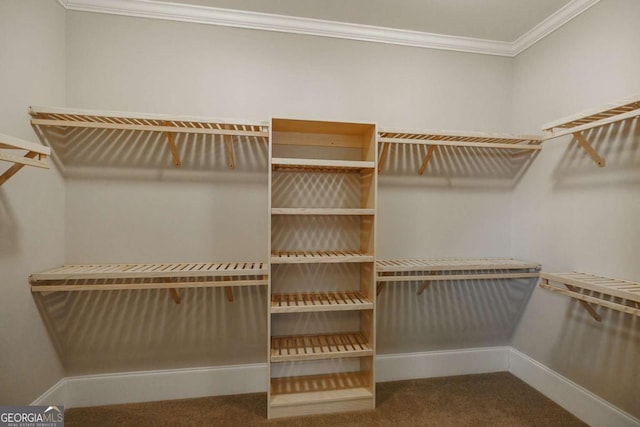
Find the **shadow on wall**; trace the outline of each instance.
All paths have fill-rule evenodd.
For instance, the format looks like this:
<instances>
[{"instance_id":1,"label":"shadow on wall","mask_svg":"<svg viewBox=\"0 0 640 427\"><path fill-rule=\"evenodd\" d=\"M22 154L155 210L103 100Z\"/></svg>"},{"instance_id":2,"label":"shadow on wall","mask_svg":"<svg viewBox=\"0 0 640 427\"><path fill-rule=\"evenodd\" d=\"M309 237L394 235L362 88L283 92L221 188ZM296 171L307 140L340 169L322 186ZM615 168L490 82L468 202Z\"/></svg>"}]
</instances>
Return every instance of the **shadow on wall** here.
<instances>
[{"instance_id":1,"label":"shadow on wall","mask_svg":"<svg viewBox=\"0 0 640 427\"><path fill-rule=\"evenodd\" d=\"M640 120L636 119L612 124L583 133L584 136L598 154L605 160L606 164L604 168L599 168L574 137L560 160L553 173L556 189L565 190L583 186L598 187L640 185ZM544 144L553 144L557 140L552 140Z\"/></svg>"},{"instance_id":2,"label":"shadow on wall","mask_svg":"<svg viewBox=\"0 0 640 427\"><path fill-rule=\"evenodd\" d=\"M385 177L385 184L409 185L434 187L481 188L490 188L502 191L508 191L516 186L539 152L465 147L439 146L428 163L423 175L419 175L420 168L427 153L428 147L424 145L400 144L391 144L387 158L382 167L381 177ZM406 179L407 174L414 175L411 179ZM405 179L398 180L401 175Z\"/></svg>"},{"instance_id":3,"label":"shadow on wall","mask_svg":"<svg viewBox=\"0 0 640 427\"><path fill-rule=\"evenodd\" d=\"M167 290L83 291L33 294L56 349L69 375L207 366L265 362L267 337L266 286L234 287L234 302L228 302L223 288L202 288L178 289L183 301L179 305L174 303Z\"/></svg>"},{"instance_id":4,"label":"shadow on wall","mask_svg":"<svg viewBox=\"0 0 640 427\"><path fill-rule=\"evenodd\" d=\"M8 202L4 190L0 187L0 255L7 255L19 253L18 246L20 240L18 222L14 212L11 206Z\"/></svg>"},{"instance_id":5,"label":"shadow on wall","mask_svg":"<svg viewBox=\"0 0 640 427\"><path fill-rule=\"evenodd\" d=\"M229 170L228 159L223 136L179 133L175 135L175 143L182 165L179 169L175 167L166 134L161 132L135 131L123 131L111 129L36 127L34 129L43 143L51 147L53 160L66 177L95 177L102 174L117 179L146 179L157 180L166 178L186 180L212 180L208 173ZM234 136L230 138L235 160L235 169L244 172L266 172L268 163L268 145L265 138ZM138 170L135 174L129 173L133 169Z\"/></svg>"},{"instance_id":6,"label":"shadow on wall","mask_svg":"<svg viewBox=\"0 0 640 427\"><path fill-rule=\"evenodd\" d=\"M377 298L377 353L382 354L431 351L465 348L508 345L538 279L496 279L492 280L474 280L434 282L420 295L416 294L423 282L401 282L394 284L388 283Z\"/></svg>"},{"instance_id":7,"label":"shadow on wall","mask_svg":"<svg viewBox=\"0 0 640 427\"><path fill-rule=\"evenodd\" d=\"M564 321L560 328L560 335L552 350L550 367L569 378L580 378L580 385L609 401L615 401L620 408L636 416L640 416L638 401L640 394L640 317L601 307L594 307L602 318L602 322L598 322L591 317L578 301L572 299L567 308Z\"/></svg>"}]
</instances>

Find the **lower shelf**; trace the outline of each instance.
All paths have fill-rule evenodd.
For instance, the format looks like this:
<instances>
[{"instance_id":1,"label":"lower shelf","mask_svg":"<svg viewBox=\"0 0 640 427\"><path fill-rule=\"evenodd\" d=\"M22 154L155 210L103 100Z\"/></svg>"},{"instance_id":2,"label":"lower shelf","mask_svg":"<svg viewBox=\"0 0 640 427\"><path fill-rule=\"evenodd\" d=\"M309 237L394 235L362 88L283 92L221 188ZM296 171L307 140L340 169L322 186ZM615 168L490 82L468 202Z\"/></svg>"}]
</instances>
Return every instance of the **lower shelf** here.
<instances>
[{"instance_id":1,"label":"lower shelf","mask_svg":"<svg viewBox=\"0 0 640 427\"><path fill-rule=\"evenodd\" d=\"M347 373L320 375L286 378L275 378L271 380L270 418L274 418L334 412L341 412L372 409L375 407L374 397L371 386L370 373L364 372L357 372L353 373Z\"/></svg>"},{"instance_id":2,"label":"lower shelf","mask_svg":"<svg viewBox=\"0 0 640 427\"><path fill-rule=\"evenodd\" d=\"M369 356L373 356L373 349L361 333L342 333L341 334L319 335L289 336L280 336L272 337L271 342L271 362L280 362L329 359L336 358Z\"/></svg>"}]
</instances>

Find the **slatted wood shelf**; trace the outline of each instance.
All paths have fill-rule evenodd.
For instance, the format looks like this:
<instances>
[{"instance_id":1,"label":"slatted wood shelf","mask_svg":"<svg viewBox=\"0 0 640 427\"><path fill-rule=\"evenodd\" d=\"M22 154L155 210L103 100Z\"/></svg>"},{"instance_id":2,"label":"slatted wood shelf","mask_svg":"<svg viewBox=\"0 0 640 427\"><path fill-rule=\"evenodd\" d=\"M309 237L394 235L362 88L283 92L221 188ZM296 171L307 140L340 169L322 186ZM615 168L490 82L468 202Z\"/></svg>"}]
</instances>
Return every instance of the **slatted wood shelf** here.
<instances>
[{"instance_id":1,"label":"slatted wood shelf","mask_svg":"<svg viewBox=\"0 0 640 427\"><path fill-rule=\"evenodd\" d=\"M433 272L483 270L527 270L532 269L536 270L540 268L540 264L521 261L509 258L433 258L429 259L407 259L377 260L376 265L376 269L379 279L383 278L386 280L388 276L382 276L381 273Z\"/></svg>"},{"instance_id":2,"label":"slatted wood shelf","mask_svg":"<svg viewBox=\"0 0 640 427\"><path fill-rule=\"evenodd\" d=\"M182 163L177 150L175 138L176 134L207 135L220 135L224 139L228 165L231 169L235 168L235 157L232 137L242 141L256 141L264 144L268 143L269 132L267 123L254 121L180 116L123 112L82 110L77 109L48 107L30 106L29 113L32 117L31 122L33 126L41 128L75 128L98 129L127 132L133 131L162 133L166 135L168 144L175 166L180 167Z\"/></svg>"},{"instance_id":3,"label":"slatted wood shelf","mask_svg":"<svg viewBox=\"0 0 640 427\"><path fill-rule=\"evenodd\" d=\"M0 161L4 161L12 164L12 166L5 170L0 177L0 186L25 166L29 166L47 169L51 168L50 167L47 159L50 154L50 148L14 137L0 133ZM13 153L14 149L25 153L20 155ZM11 149L11 152L6 151Z\"/></svg>"},{"instance_id":4,"label":"slatted wood shelf","mask_svg":"<svg viewBox=\"0 0 640 427\"><path fill-rule=\"evenodd\" d=\"M375 169L375 162L371 161L358 161L336 160L309 159L289 158L272 158L272 169L278 171L294 171L317 172L358 172L370 169Z\"/></svg>"},{"instance_id":5,"label":"slatted wood shelf","mask_svg":"<svg viewBox=\"0 0 640 427\"><path fill-rule=\"evenodd\" d=\"M373 355L373 349L361 333L342 333L340 334L310 335L296 336L274 336L271 340L271 362L285 362L330 359L337 358L371 356Z\"/></svg>"},{"instance_id":6,"label":"slatted wood shelf","mask_svg":"<svg viewBox=\"0 0 640 427\"><path fill-rule=\"evenodd\" d=\"M545 289L568 296L577 300L583 305L596 320L602 320L590 304L594 304L640 317L640 283L577 272L567 273L548 273L542 272L540 286ZM628 301L631 305L604 299L612 297L619 298ZM564 285L567 290L549 283L554 282ZM589 296L585 291L592 292Z\"/></svg>"},{"instance_id":7,"label":"slatted wood shelf","mask_svg":"<svg viewBox=\"0 0 640 427\"><path fill-rule=\"evenodd\" d=\"M378 135L378 141L381 145L378 167L379 174L385 162L391 145L396 144L425 145L429 147L418 172L421 176L425 171L437 148L442 146L453 147L464 147L476 149L498 149L502 150L535 152L541 149L540 143L543 136L529 135L495 134L491 133L430 130L404 130L380 129Z\"/></svg>"},{"instance_id":8,"label":"slatted wood shelf","mask_svg":"<svg viewBox=\"0 0 640 427\"><path fill-rule=\"evenodd\" d=\"M272 208L272 215L329 215L352 216L370 216L375 214L375 209L347 208Z\"/></svg>"},{"instance_id":9,"label":"slatted wood shelf","mask_svg":"<svg viewBox=\"0 0 640 427\"><path fill-rule=\"evenodd\" d=\"M334 251L272 251L271 258L271 264L300 263L349 263L370 262L374 262L374 256L372 255L350 250L338 250Z\"/></svg>"},{"instance_id":10,"label":"slatted wood shelf","mask_svg":"<svg viewBox=\"0 0 640 427\"><path fill-rule=\"evenodd\" d=\"M516 279L533 278L539 277L540 264L526 262L508 258L434 258L432 259L411 259L377 260L376 267L377 294L381 293L386 284L413 281L420 281L424 282L417 293L422 294L432 281Z\"/></svg>"},{"instance_id":11,"label":"slatted wood shelf","mask_svg":"<svg viewBox=\"0 0 640 427\"><path fill-rule=\"evenodd\" d=\"M109 264L67 265L40 273L35 273L30 276L33 292L72 291L139 289L161 289L172 288L250 286L257 285L267 285L268 264L259 262L235 262L231 263L182 263L160 264Z\"/></svg>"},{"instance_id":12,"label":"slatted wood shelf","mask_svg":"<svg viewBox=\"0 0 640 427\"><path fill-rule=\"evenodd\" d=\"M546 141L568 135L573 135L580 145L598 166L605 167L605 161L596 151L585 137L583 132L599 128L623 121L637 119L640 115L640 94L633 97L603 106L545 124L542 128L545 133L542 141Z\"/></svg>"},{"instance_id":13,"label":"slatted wood shelf","mask_svg":"<svg viewBox=\"0 0 640 427\"><path fill-rule=\"evenodd\" d=\"M640 116L640 94L634 97L589 110L551 122L547 123L542 126L542 130L547 133L542 140L547 140L557 138L572 133L586 130L611 124L620 121L631 119Z\"/></svg>"},{"instance_id":14,"label":"slatted wood shelf","mask_svg":"<svg viewBox=\"0 0 640 427\"><path fill-rule=\"evenodd\" d=\"M359 292L347 291L342 292L302 293L273 294L271 298L271 313L317 312L326 311L336 311L365 310L373 308L373 302Z\"/></svg>"}]
</instances>

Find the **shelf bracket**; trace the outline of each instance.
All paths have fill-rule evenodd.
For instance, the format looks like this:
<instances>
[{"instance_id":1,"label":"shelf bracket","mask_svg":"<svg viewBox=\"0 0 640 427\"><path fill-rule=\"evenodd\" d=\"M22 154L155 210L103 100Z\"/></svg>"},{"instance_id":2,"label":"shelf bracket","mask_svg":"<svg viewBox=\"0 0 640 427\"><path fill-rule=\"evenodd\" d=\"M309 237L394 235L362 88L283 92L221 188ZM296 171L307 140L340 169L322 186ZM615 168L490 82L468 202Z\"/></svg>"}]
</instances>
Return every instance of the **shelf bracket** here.
<instances>
[{"instance_id":1,"label":"shelf bracket","mask_svg":"<svg viewBox=\"0 0 640 427\"><path fill-rule=\"evenodd\" d=\"M172 132L166 132L168 143L173 159L175 167L181 167L181 162L178 154L177 149L175 142L175 134ZM171 126L170 122L165 121L163 126Z\"/></svg>"},{"instance_id":2,"label":"shelf bracket","mask_svg":"<svg viewBox=\"0 0 640 427\"><path fill-rule=\"evenodd\" d=\"M387 283L381 282L377 284L376 289L376 296L379 296L383 290L386 284Z\"/></svg>"},{"instance_id":3,"label":"shelf bracket","mask_svg":"<svg viewBox=\"0 0 640 427\"><path fill-rule=\"evenodd\" d=\"M593 148L582 134L581 132L574 132L573 135L576 139L580 145L589 155L592 159L599 167L605 167L605 162Z\"/></svg>"},{"instance_id":4,"label":"shelf bracket","mask_svg":"<svg viewBox=\"0 0 640 427\"><path fill-rule=\"evenodd\" d=\"M232 140L232 136L226 134L223 136L227 160L227 162L229 169L235 169L235 155ZM230 130L232 128L228 125L224 125L224 129Z\"/></svg>"},{"instance_id":5,"label":"shelf bracket","mask_svg":"<svg viewBox=\"0 0 640 427\"><path fill-rule=\"evenodd\" d=\"M437 148L437 146L435 145L430 145L427 150L427 152L425 156L421 166L419 170L419 175L423 175L426 170L428 164Z\"/></svg>"},{"instance_id":6,"label":"shelf bracket","mask_svg":"<svg viewBox=\"0 0 640 427\"><path fill-rule=\"evenodd\" d=\"M181 302L181 298L179 294L175 288L172 288L168 289L172 299L173 299L176 304L180 304Z\"/></svg>"},{"instance_id":7,"label":"shelf bracket","mask_svg":"<svg viewBox=\"0 0 640 427\"><path fill-rule=\"evenodd\" d=\"M14 175L26 165L21 163L16 163L5 171L0 177L0 186ZM24 157L32 159L39 155L38 153L29 151L31 152L26 153ZM42 160L42 158L39 159Z\"/></svg>"},{"instance_id":8,"label":"shelf bracket","mask_svg":"<svg viewBox=\"0 0 640 427\"><path fill-rule=\"evenodd\" d=\"M233 287L229 286L225 286L224 288L226 296L228 302L233 302L234 300L234 298ZM224 276L223 281L229 281L232 279L229 277L225 277Z\"/></svg>"},{"instance_id":9,"label":"shelf bracket","mask_svg":"<svg viewBox=\"0 0 640 427\"><path fill-rule=\"evenodd\" d=\"M417 292L417 295L422 295L425 290L430 286L430 281L426 280L428 281L424 281L422 285L420 287Z\"/></svg>"},{"instance_id":10,"label":"shelf bracket","mask_svg":"<svg viewBox=\"0 0 640 427\"><path fill-rule=\"evenodd\" d=\"M602 321L601 317L595 310L592 305L588 302L583 300L577 299L577 300L587 311L596 321L600 322ZM568 290L575 293L580 293L576 287L569 284L565 284ZM547 279L543 279L543 283L549 286L549 283Z\"/></svg>"},{"instance_id":11,"label":"shelf bracket","mask_svg":"<svg viewBox=\"0 0 640 427\"><path fill-rule=\"evenodd\" d=\"M382 150L379 158L378 165L378 174L381 174L382 170L382 168L387 158L390 145L390 143L382 143Z\"/></svg>"}]
</instances>

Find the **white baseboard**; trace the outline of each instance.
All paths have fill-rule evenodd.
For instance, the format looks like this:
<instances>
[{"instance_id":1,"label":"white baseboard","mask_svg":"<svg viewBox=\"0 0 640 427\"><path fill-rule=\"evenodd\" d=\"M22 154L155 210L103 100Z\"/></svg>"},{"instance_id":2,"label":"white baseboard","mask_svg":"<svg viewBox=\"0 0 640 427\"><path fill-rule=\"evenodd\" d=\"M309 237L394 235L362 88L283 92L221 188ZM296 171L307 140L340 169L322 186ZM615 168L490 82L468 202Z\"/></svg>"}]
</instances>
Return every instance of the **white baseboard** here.
<instances>
[{"instance_id":1,"label":"white baseboard","mask_svg":"<svg viewBox=\"0 0 640 427\"><path fill-rule=\"evenodd\" d=\"M596 427L640 427L640 420L623 411L551 369L511 347L510 356L510 372L564 408L589 425Z\"/></svg>"},{"instance_id":2,"label":"white baseboard","mask_svg":"<svg viewBox=\"0 0 640 427\"><path fill-rule=\"evenodd\" d=\"M54 406L59 405L64 405L67 400L67 378L62 378L34 401L30 405L50 405Z\"/></svg>"},{"instance_id":3,"label":"white baseboard","mask_svg":"<svg viewBox=\"0 0 640 427\"><path fill-rule=\"evenodd\" d=\"M540 363L513 348L499 347L385 355L376 356L376 378L378 382L509 371L591 426L622 427L640 426L640 421ZM221 395L267 392L267 364L248 364L230 366L121 373L63 378L31 404L36 405L63 405L67 408L191 398Z\"/></svg>"},{"instance_id":4,"label":"white baseboard","mask_svg":"<svg viewBox=\"0 0 640 427\"><path fill-rule=\"evenodd\" d=\"M510 347L492 347L483 348L415 353L380 355L376 357L376 381L381 382L412 379L485 373L505 371L509 371L509 353Z\"/></svg>"}]
</instances>

